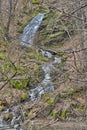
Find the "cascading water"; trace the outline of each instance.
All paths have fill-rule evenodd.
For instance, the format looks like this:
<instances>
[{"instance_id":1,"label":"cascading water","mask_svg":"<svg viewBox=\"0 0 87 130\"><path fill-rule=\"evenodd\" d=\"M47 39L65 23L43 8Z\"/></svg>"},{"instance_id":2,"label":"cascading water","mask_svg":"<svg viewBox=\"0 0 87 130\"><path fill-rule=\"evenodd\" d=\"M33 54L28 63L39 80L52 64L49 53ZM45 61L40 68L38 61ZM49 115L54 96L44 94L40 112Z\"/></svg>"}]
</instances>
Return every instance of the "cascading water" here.
<instances>
[{"instance_id":1,"label":"cascading water","mask_svg":"<svg viewBox=\"0 0 87 130\"><path fill-rule=\"evenodd\" d=\"M38 84L35 89L31 89L29 92L30 99L32 100L32 101L37 99L41 97L42 94L47 93L53 91L54 91L54 87L51 76L51 71L56 68L53 66L57 63L61 63L61 58L59 57L54 56L49 52L41 49L41 54L45 57L50 58L48 59L52 59L51 61L42 65L42 69L44 73L44 78L41 83ZM20 126L20 123L22 119L21 114L17 115L18 112L16 111L20 110L20 106L18 106L8 109L7 110L2 112L0 116L0 129L7 130L22 130ZM27 47L31 47L33 43L35 35L43 19L45 14L43 13L44 14L39 13L24 29L23 33L21 37L21 45L23 45ZM12 115L12 119L11 120L6 122L5 120L4 122L3 115L5 113L9 113L10 111Z\"/></svg>"},{"instance_id":2,"label":"cascading water","mask_svg":"<svg viewBox=\"0 0 87 130\"><path fill-rule=\"evenodd\" d=\"M53 69L55 69L54 65L57 63L61 63L61 58L59 57L54 57L51 53L47 51L41 50L42 55L46 57L51 58L54 60L52 61L42 65L42 69L44 73L44 78L41 83L40 82L36 88L29 91L29 95L32 101L41 97L42 94L54 91L54 87L51 76L50 74Z\"/></svg>"},{"instance_id":3,"label":"cascading water","mask_svg":"<svg viewBox=\"0 0 87 130\"><path fill-rule=\"evenodd\" d=\"M49 52L41 49L41 54L45 57L49 58L53 58L53 61L49 63L44 64L42 65L42 69L44 73L44 78L42 82L38 84L39 85L34 88L36 89L32 89L29 91L29 95L32 101L33 100L40 98L42 94L52 91L54 91L54 86L52 82L52 80L50 74L51 72L54 68L54 64L59 63L61 63L61 58L59 57L55 57ZM45 13L40 13L34 18L33 19L25 28L24 27L23 33L21 37L21 44L27 47L31 47L33 43L35 35L38 29L39 28L42 21L45 15Z\"/></svg>"},{"instance_id":4,"label":"cascading water","mask_svg":"<svg viewBox=\"0 0 87 130\"><path fill-rule=\"evenodd\" d=\"M45 14L43 13L44 14L40 13L35 17L34 17L32 21L30 22L29 23L25 28L24 27L23 33L21 37L21 44L27 47L31 47L33 43L35 35L43 19Z\"/></svg>"}]
</instances>

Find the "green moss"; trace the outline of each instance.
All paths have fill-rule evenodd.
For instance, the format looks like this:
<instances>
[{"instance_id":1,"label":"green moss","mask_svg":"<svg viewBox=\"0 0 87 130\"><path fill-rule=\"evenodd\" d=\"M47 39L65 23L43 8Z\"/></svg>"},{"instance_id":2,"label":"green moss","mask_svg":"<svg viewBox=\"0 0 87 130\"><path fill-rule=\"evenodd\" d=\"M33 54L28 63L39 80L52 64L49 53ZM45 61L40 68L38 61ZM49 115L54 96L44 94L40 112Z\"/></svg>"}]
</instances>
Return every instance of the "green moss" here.
<instances>
[{"instance_id":1,"label":"green moss","mask_svg":"<svg viewBox=\"0 0 87 130\"><path fill-rule=\"evenodd\" d=\"M61 116L64 120L67 116L67 110L62 110L61 113L60 117Z\"/></svg>"},{"instance_id":2,"label":"green moss","mask_svg":"<svg viewBox=\"0 0 87 130\"><path fill-rule=\"evenodd\" d=\"M45 20L49 20L47 19L51 18L51 14L50 13L46 13L44 19Z\"/></svg>"},{"instance_id":3,"label":"green moss","mask_svg":"<svg viewBox=\"0 0 87 130\"><path fill-rule=\"evenodd\" d=\"M15 69L14 65L9 61L5 61L4 64L2 64L1 68L2 72L7 73L15 73L16 70Z\"/></svg>"},{"instance_id":4,"label":"green moss","mask_svg":"<svg viewBox=\"0 0 87 130\"><path fill-rule=\"evenodd\" d=\"M49 105L53 104L54 103L54 99L56 98L49 98L47 102Z\"/></svg>"},{"instance_id":5,"label":"green moss","mask_svg":"<svg viewBox=\"0 0 87 130\"><path fill-rule=\"evenodd\" d=\"M85 110L86 108L87 107L83 104L82 104L78 106L78 111L81 112Z\"/></svg>"},{"instance_id":6,"label":"green moss","mask_svg":"<svg viewBox=\"0 0 87 130\"><path fill-rule=\"evenodd\" d=\"M32 0L32 4L39 4L39 1L37 0Z\"/></svg>"},{"instance_id":7,"label":"green moss","mask_svg":"<svg viewBox=\"0 0 87 130\"><path fill-rule=\"evenodd\" d=\"M21 73L25 73L25 68L22 66L16 66L16 68L17 72L23 74Z\"/></svg>"},{"instance_id":8,"label":"green moss","mask_svg":"<svg viewBox=\"0 0 87 130\"><path fill-rule=\"evenodd\" d=\"M28 54L28 56L30 59L34 59L40 61L47 61L47 58L43 57L38 51L36 54L32 52Z\"/></svg>"},{"instance_id":9,"label":"green moss","mask_svg":"<svg viewBox=\"0 0 87 130\"><path fill-rule=\"evenodd\" d=\"M2 105L0 105L0 112L4 111L5 107Z\"/></svg>"},{"instance_id":10,"label":"green moss","mask_svg":"<svg viewBox=\"0 0 87 130\"><path fill-rule=\"evenodd\" d=\"M3 119L6 121L11 120L13 116L11 113L6 113L3 115Z\"/></svg>"},{"instance_id":11,"label":"green moss","mask_svg":"<svg viewBox=\"0 0 87 130\"><path fill-rule=\"evenodd\" d=\"M28 100L26 99L30 96L26 93L25 93L21 95L21 101L23 101Z\"/></svg>"},{"instance_id":12,"label":"green moss","mask_svg":"<svg viewBox=\"0 0 87 130\"><path fill-rule=\"evenodd\" d=\"M10 82L13 87L13 88L20 89L28 89L27 82L28 84L28 79L23 79L25 80L11 80Z\"/></svg>"},{"instance_id":13,"label":"green moss","mask_svg":"<svg viewBox=\"0 0 87 130\"><path fill-rule=\"evenodd\" d=\"M23 31L27 24L30 22L31 18L27 18L26 20L27 21L22 23L18 21L19 29L18 28L18 33L23 33Z\"/></svg>"},{"instance_id":14,"label":"green moss","mask_svg":"<svg viewBox=\"0 0 87 130\"><path fill-rule=\"evenodd\" d=\"M59 31L59 32L51 34L50 35L49 37L51 38L59 36L65 33L63 32L65 31Z\"/></svg>"},{"instance_id":15,"label":"green moss","mask_svg":"<svg viewBox=\"0 0 87 130\"><path fill-rule=\"evenodd\" d=\"M62 55L61 59L62 63L66 61L67 60L67 56L63 55Z\"/></svg>"},{"instance_id":16,"label":"green moss","mask_svg":"<svg viewBox=\"0 0 87 130\"><path fill-rule=\"evenodd\" d=\"M49 104L50 105L52 105L54 102L55 98L52 97L48 94L44 94L42 97L43 102L45 102Z\"/></svg>"},{"instance_id":17,"label":"green moss","mask_svg":"<svg viewBox=\"0 0 87 130\"><path fill-rule=\"evenodd\" d=\"M50 114L51 117L55 120L56 120L58 116L58 112L52 111Z\"/></svg>"},{"instance_id":18,"label":"green moss","mask_svg":"<svg viewBox=\"0 0 87 130\"><path fill-rule=\"evenodd\" d=\"M1 51L0 53L0 59L4 59L5 57L5 56Z\"/></svg>"},{"instance_id":19,"label":"green moss","mask_svg":"<svg viewBox=\"0 0 87 130\"><path fill-rule=\"evenodd\" d=\"M41 13L41 9L39 8L37 8L34 12L34 16L39 15L37 14Z\"/></svg>"},{"instance_id":20,"label":"green moss","mask_svg":"<svg viewBox=\"0 0 87 130\"><path fill-rule=\"evenodd\" d=\"M79 87L81 88L78 88L73 90L69 90L68 92L61 93L60 92L59 97L63 99L72 98L76 98L80 96L81 96L81 94L83 91L82 92L83 88Z\"/></svg>"},{"instance_id":21,"label":"green moss","mask_svg":"<svg viewBox=\"0 0 87 130\"><path fill-rule=\"evenodd\" d=\"M38 74L40 73L40 68L41 67L37 66L35 68L35 73Z\"/></svg>"}]
</instances>

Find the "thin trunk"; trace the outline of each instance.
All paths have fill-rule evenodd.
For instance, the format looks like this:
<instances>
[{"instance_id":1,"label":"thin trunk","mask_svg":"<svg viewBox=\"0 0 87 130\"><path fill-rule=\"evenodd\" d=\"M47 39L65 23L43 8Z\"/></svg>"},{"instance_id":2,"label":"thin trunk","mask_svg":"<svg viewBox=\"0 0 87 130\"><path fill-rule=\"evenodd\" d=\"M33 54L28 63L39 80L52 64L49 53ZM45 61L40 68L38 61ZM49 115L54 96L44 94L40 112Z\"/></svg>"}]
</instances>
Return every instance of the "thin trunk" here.
<instances>
[{"instance_id":1,"label":"thin trunk","mask_svg":"<svg viewBox=\"0 0 87 130\"><path fill-rule=\"evenodd\" d=\"M9 36L9 32L10 26L12 15L12 6L13 0L9 0L9 13L7 25L6 30L6 35L7 39Z\"/></svg>"}]
</instances>

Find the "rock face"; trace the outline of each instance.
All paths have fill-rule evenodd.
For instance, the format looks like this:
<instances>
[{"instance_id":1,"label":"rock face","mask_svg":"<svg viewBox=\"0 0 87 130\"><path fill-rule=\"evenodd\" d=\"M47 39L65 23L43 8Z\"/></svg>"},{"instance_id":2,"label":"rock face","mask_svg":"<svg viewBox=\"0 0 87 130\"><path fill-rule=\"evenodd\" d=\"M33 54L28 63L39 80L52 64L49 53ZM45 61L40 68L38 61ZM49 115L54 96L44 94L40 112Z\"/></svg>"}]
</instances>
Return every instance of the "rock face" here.
<instances>
[{"instance_id":1,"label":"rock face","mask_svg":"<svg viewBox=\"0 0 87 130\"><path fill-rule=\"evenodd\" d=\"M43 13L44 14L40 13L35 17L34 17L32 21L30 22L29 23L25 28L24 27L23 33L21 37L21 44L26 46L29 47L33 44L34 37L36 33L36 32L38 29L43 19L45 14Z\"/></svg>"}]
</instances>

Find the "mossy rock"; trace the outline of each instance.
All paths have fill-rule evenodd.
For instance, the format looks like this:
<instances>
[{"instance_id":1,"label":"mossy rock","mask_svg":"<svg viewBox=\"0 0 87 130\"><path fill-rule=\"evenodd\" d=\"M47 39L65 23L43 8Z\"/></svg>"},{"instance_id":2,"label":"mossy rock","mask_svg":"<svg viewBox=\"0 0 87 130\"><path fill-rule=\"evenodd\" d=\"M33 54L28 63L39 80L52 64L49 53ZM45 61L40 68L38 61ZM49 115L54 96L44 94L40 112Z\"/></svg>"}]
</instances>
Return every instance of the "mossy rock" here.
<instances>
[{"instance_id":1,"label":"mossy rock","mask_svg":"<svg viewBox=\"0 0 87 130\"><path fill-rule=\"evenodd\" d=\"M3 116L3 120L8 121L8 120L12 120L13 116L11 113L5 113Z\"/></svg>"},{"instance_id":2,"label":"mossy rock","mask_svg":"<svg viewBox=\"0 0 87 130\"><path fill-rule=\"evenodd\" d=\"M27 100L29 96L28 93L25 93L21 95L21 102L22 102Z\"/></svg>"},{"instance_id":3,"label":"mossy rock","mask_svg":"<svg viewBox=\"0 0 87 130\"><path fill-rule=\"evenodd\" d=\"M39 4L39 1L37 0L32 0L32 4Z\"/></svg>"},{"instance_id":4,"label":"mossy rock","mask_svg":"<svg viewBox=\"0 0 87 130\"><path fill-rule=\"evenodd\" d=\"M2 105L0 105L0 112L4 111L5 107Z\"/></svg>"}]
</instances>

